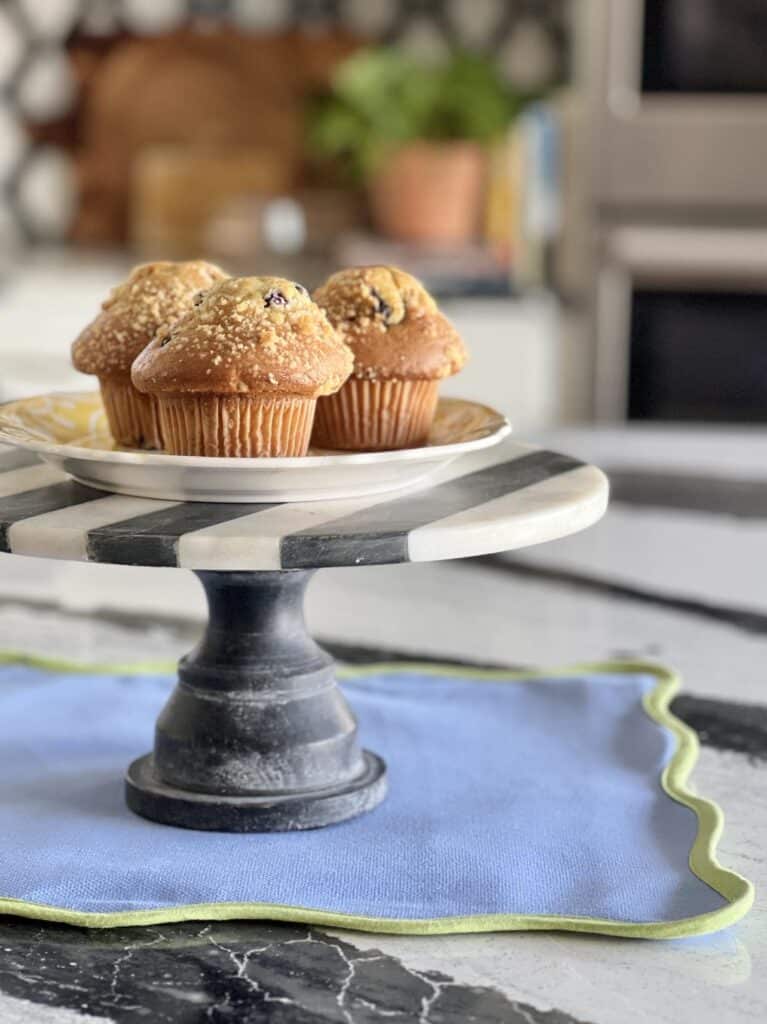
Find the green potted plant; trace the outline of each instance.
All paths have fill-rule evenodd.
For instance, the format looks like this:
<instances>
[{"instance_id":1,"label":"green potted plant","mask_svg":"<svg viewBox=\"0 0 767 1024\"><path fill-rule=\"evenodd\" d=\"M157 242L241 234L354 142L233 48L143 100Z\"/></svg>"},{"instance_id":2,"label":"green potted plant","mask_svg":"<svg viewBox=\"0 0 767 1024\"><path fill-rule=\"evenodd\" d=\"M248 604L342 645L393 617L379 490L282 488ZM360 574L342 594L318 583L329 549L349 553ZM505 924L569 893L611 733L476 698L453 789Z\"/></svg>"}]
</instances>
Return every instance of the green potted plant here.
<instances>
[{"instance_id":1,"label":"green potted plant","mask_svg":"<svg viewBox=\"0 0 767 1024\"><path fill-rule=\"evenodd\" d=\"M388 237L411 241L459 243L471 237L477 230L484 181L487 144L504 132L520 108L521 98L510 91L490 62L477 56L457 52L438 64L421 63L393 48L360 51L338 67L329 94L318 99L309 112L309 145L318 156L334 158L351 178L366 185L374 226Z\"/></svg>"}]
</instances>

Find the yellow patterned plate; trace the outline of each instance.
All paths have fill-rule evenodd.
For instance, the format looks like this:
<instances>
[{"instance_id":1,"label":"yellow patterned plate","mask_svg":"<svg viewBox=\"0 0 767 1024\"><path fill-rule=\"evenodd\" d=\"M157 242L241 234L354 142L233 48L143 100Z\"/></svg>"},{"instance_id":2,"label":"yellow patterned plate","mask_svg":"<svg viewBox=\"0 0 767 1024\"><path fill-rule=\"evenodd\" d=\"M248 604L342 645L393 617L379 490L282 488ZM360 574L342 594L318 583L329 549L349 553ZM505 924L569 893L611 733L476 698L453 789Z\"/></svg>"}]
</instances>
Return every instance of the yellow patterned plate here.
<instances>
[{"instance_id":1,"label":"yellow patterned plate","mask_svg":"<svg viewBox=\"0 0 767 1024\"><path fill-rule=\"evenodd\" d=\"M482 404L453 398L441 398L427 444L419 448L383 452L353 453L312 449L305 457L255 458L215 458L173 455L117 447L109 432L99 393L90 391L51 394L10 402L0 407L0 442L29 450L86 485L107 491L161 499L222 502L265 502L315 500L362 496L417 485L457 456L494 445L511 431L510 423L500 413Z\"/></svg>"}]
</instances>

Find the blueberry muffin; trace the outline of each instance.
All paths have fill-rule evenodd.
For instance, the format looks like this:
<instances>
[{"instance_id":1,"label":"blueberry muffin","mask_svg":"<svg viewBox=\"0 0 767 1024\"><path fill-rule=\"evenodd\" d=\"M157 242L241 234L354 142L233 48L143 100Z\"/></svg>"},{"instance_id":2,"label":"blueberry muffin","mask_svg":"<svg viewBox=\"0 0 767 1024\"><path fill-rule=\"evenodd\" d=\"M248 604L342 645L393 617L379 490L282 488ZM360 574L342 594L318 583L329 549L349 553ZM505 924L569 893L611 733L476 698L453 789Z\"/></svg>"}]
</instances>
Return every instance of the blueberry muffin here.
<instances>
[{"instance_id":1,"label":"blueberry muffin","mask_svg":"<svg viewBox=\"0 0 767 1024\"><path fill-rule=\"evenodd\" d=\"M152 398L137 391L131 381L131 367L135 358L147 345L161 326L176 320L191 307L194 298L198 293L226 276L217 266L201 261L180 262L158 262L136 266L126 281L115 288L104 302L100 314L81 333L71 348L74 367L82 372L97 375L111 433L118 444L131 447L162 448L162 442L156 406Z\"/></svg>"},{"instance_id":2,"label":"blueberry muffin","mask_svg":"<svg viewBox=\"0 0 767 1024\"><path fill-rule=\"evenodd\" d=\"M320 447L359 450L382 450L417 446L426 441L437 405L439 381L461 370L468 356L462 341L450 322L439 312L433 299L417 279L394 267L370 266L344 269L333 275L314 294L315 301L324 309L331 323L351 349L355 360L352 375L336 395L319 399L312 442Z\"/></svg>"},{"instance_id":3,"label":"blueberry muffin","mask_svg":"<svg viewBox=\"0 0 767 1024\"><path fill-rule=\"evenodd\" d=\"M165 448L173 454L244 457L304 455L308 448L318 396L330 395L341 387L352 369L352 354L302 285L276 277L247 277L222 280L201 295L191 310L169 329L161 330L133 364L132 382L142 393L156 397Z\"/></svg>"}]
</instances>

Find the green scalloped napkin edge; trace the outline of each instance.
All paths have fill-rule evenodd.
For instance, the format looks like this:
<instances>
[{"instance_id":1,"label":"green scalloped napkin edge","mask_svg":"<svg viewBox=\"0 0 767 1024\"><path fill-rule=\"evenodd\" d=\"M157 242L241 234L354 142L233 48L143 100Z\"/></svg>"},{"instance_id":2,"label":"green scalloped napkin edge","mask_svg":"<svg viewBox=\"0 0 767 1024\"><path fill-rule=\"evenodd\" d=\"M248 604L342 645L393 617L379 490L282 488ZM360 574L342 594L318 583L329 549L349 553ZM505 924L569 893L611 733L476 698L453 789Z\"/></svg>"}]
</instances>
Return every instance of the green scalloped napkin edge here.
<instances>
[{"instance_id":1,"label":"green scalloped napkin edge","mask_svg":"<svg viewBox=\"0 0 767 1024\"><path fill-rule=\"evenodd\" d=\"M504 682L585 674L647 674L655 676L658 684L643 697L644 710L654 721L672 731L677 747L659 779L664 790L673 800L694 810L699 826L689 857L690 868L697 877L728 901L720 910L672 921L628 922L597 918L550 915L490 914L420 919L377 918L268 903L203 903L151 910L102 913L77 911L0 896L0 913L40 920L94 928L137 926L195 920L263 919L380 933L426 935L531 930L557 930L636 938L669 939L704 935L730 926L745 916L755 900L752 882L719 864L715 851L723 829L724 815L716 803L688 790L687 781L697 759L699 745L696 733L671 712L669 705L680 685L677 673L654 663L618 661L578 665L563 669L522 672L473 669L446 664L403 662L339 668L339 678L357 678L386 671L416 671L425 675L452 675L467 679ZM0 654L0 664L22 664L58 672L141 674L174 674L176 665L167 662L107 665L88 665L9 652Z\"/></svg>"}]
</instances>

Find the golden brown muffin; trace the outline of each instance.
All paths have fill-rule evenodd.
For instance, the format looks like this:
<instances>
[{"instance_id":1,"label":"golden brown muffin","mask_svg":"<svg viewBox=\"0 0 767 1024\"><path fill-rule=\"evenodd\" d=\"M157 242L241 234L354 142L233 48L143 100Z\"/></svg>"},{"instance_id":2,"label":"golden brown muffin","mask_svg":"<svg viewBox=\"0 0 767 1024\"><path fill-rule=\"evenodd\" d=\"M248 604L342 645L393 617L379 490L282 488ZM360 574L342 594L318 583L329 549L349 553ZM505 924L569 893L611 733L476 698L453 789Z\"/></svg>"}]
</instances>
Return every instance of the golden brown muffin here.
<instances>
[{"instance_id":1,"label":"golden brown muffin","mask_svg":"<svg viewBox=\"0 0 767 1024\"><path fill-rule=\"evenodd\" d=\"M188 313L169 328L161 331L133 363L132 380L139 391L156 396L166 449L175 454L254 457L306 454L318 396L334 393L345 382L353 366L353 356L302 285L277 277L228 278L209 289Z\"/></svg>"},{"instance_id":2,"label":"golden brown muffin","mask_svg":"<svg viewBox=\"0 0 767 1024\"><path fill-rule=\"evenodd\" d=\"M137 447L163 447L155 402L134 388L131 381L131 367L135 358L147 345L161 326L173 322L189 309L199 292L227 276L219 267L203 261L180 262L157 262L137 266L124 283L113 289L95 320L83 330L72 346L72 357L75 367L82 372L98 376L105 408L112 435L119 444Z\"/></svg>"},{"instance_id":3,"label":"golden brown muffin","mask_svg":"<svg viewBox=\"0 0 767 1024\"><path fill-rule=\"evenodd\" d=\"M314 298L353 353L355 362L352 376L335 396L319 400L313 442L322 447L365 450L403 448L422 444L427 437L437 405L439 380L458 372L468 358L462 340L420 282L400 269L384 266L366 266L339 271L314 293Z\"/></svg>"}]
</instances>

